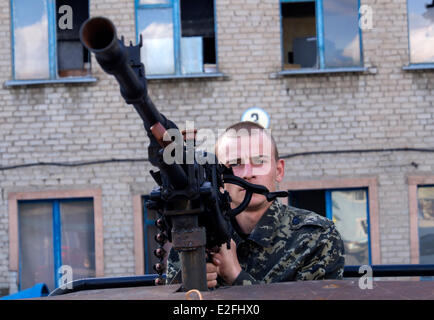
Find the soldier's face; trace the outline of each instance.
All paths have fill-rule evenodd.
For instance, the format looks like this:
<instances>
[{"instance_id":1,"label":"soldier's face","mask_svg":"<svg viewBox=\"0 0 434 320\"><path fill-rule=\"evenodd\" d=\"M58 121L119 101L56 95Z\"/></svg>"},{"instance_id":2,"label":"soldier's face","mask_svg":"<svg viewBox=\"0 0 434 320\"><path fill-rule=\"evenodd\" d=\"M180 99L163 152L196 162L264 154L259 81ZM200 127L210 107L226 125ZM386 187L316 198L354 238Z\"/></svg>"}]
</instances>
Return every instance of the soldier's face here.
<instances>
[{"instance_id":1,"label":"soldier's face","mask_svg":"<svg viewBox=\"0 0 434 320\"><path fill-rule=\"evenodd\" d=\"M264 186L270 191L276 191L276 183L280 182L283 178L284 172L284 160L275 160L274 149L271 140L265 133L261 132L250 136L234 137L225 137L219 142L218 149L218 159L227 166L232 168L235 175L251 183ZM237 207L243 201L245 194L245 190L238 186L233 184L225 184L225 188L229 193L232 199L231 208ZM266 201L265 196L257 194L253 195L247 210L257 210L270 204Z\"/></svg>"}]
</instances>

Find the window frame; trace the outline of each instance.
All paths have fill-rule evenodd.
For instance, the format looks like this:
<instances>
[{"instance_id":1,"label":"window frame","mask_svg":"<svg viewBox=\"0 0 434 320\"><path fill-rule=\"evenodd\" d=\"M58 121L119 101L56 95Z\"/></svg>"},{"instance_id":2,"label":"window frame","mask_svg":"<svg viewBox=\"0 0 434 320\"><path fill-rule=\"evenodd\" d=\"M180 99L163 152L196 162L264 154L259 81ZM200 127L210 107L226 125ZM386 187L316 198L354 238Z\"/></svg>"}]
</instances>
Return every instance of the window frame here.
<instances>
[{"instance_id":1,"label":"window frame","mask_svg":"<svg viewBox=\"0 0 434 320\"><path fill-rule=\"evenodd\" d=\"M361 187L357 188L344 188L322 189L317 189L323 191L324 191L325 213L325 217L333 222L333 213L332 192L345 192L358 190L362 190L366 192L367 202L366 212L367 224L368 234L367 232L368 242L368 264L371 264L371 252L370 229L369 206L369 198L368 189L365 187ZM297 190L300 191L314 191L311 189L305 189L303 190ZM297 204L289 204L292 206L297 207ZM290 192L296 190L289 190Z\"/></svg>"},{"instance_id":2,"label":"window frame","mask_svg":"<svg viewBox=\"0 0 434 320\"><path fill-rule=\"evenodd\" d=\"M153 272L152 271L152 267L150 263L151 261L149 255L153 253L149 252L148 252L147 248L149 247L148 240L148 227L156 226L155 225L156 220L153 220L149 219L148 209L146 206L147 200L148 202L150 198L148 194L142 197L143 219L143 227L144 243L145 251L144 249L145 259L145 272L146 274L155 273Z\"/></svg>"},{"instance_id":3,"label":"window frame","mask_svg":"<svg viewBox=\"0 0 434 320\"><path fill-rule=\"evenodd\" d=\"M366 210L367 225L368 233L367 231L368 245L368 264L372 264L371 240L371 225L370 221L369 202L369 191L367 187L352 187L350 188L325 189L326 216L329 220L333 221L332 192L340 192L340 191L344 192L349 191L362 190L366 192L366 199L367 203Z\"/></svg>"},{"instance_id":4,"label":"window frame","mask_svg":"<svg viewBox=\"0 0 434 320\"><path fill-rule=\"evenodd\" d=\"M144 254L145 248L144 242L143 217L144 215L142 207L142 194L137 194L133 196L133 216L134 224L133 228L134 238L134 250L135 272L136 275L141 275L145 274L145 252Z\"/></svg>"},{"instance_id":5,"label":"window frame","mask_svg":"<svg viewBox=\"0 0 434 320\"><path fill-rule=\"evenodd\" d=\"M364 67L363 44L362 33L361 27L358 28L360 48L360 66L346 67L325 67L324 38L324 19L323 0L279 0L280 27L281 47L281 71L271 75L271 78L278 78L282 76L287 76L303 74L341 73L352 72L364 72L368 71L368 68ZM318 68L303 68L292 70L284 70L283 36L283 27L282 4L289 3L299 3L302 2L315 2L315 13L317 45L319 60L319 64ZM360 0L358 0L358 21L360 21Z\"/></svg>"},{"instance_id":6,"label":"window frame","mask_svg":"<svg viewBox=\"0 0 434 320\"><path fill-rule=\"evenodd\" d=\"M412 63L411 62L411 53L410 32L410 28L409 7L409 0L407 0L406 3L407 22L407 26L408 50L408 65L403 66L401 70L408 71L427 70L434 69L434 61L430 62Z\"/></svg>"},{"instance_id":7,"label":"window frame","mask_svg":"<svg viewBox=\"0 0 434 320\"><path fill-rule=\"evenodd\" d=\"M92 83L97 81L97 79L91 75L83 76L58 77L57 58L57 37L56 28L57 24L56 17L56 0L46 0L47 4L48 40L49 70L50 78L46 79L16 79L15 60L15 39L14 16L14 9L16 0L10 0L10 19L11 41L11 51L12 73L12 79L5 82L6 87L29 85L34 85L56 83ZM88 0L88 9L90 13L90 0ZM91 61L89 61L90 65Z\"/></svg>"},{"instance_id":8,"label":"window frame","mask_svg":"<svg viewBox=\"0 0 434 320\"><path fill-rule=\"evenodd\" d=\"M410 264L419 264L420 259L419 244L419 227L418 212L419 214L418 205L418 188L428 186L434 186L434 175L428 174L424 176L408 176L407 181L408 179L409 205L409 213L410 235Z\"/></svg>"},{"instance_id":9,"label":"window frame","mask_svg":"<svg viewBox=\"0 0 434 320\"><path fill-rule=\"evenodd\" d=\"M173 74L145 75L147 79L174 79L197 78L226 78L226 76L219 71L217 37L217 25L216 4L216 0L212 0L214 8L214 34L215 38L216 72L210 73L204 73L183 74L181 73L180 58L181 25L181 11L180 0L168 0L169 4L140 4L140 0L134 0L135 20L135 25L136 43L139 43L140 39L140 35L138 21L139 10L161 8L172 8L174 47L174 57L175 73Z\"/></svg>"},{"instance_id":10,"label":"window frame","mask_svg":"<svg viewBox=\"0 0 434 320\"><path fill-rule=\"evenodd\" d=\"M58 272L55 271L64 265L62 258L62 231L64 224L61 217L61 205L65 203L71 203L79 201L92 201L93 204L93 199L88 197L83 198L79 198L51 199L23 200L18 200L18 219L20 219L20 209L19 211L20 204L32 204L43 203L50 204L51 208L52 226L51 224L52 233L53 255L53 259L54 265L49 267L53 267L54 283L56 289L58 284L61 277ZM21 279L22 270L20 266L19 271L18 279ZM20 254L19 259L19 265L22 266L22 258ZM21 281L19 281L18 288L19 291L22 290L21 285ZM20 229L18 229L18 235L20 238Z\"/></svg>"},{"instance_id":11,"label":"window frame","mask_svg":"<svg viewBox=\"0 0 434 320\"><path fill-rule=\"evenodd\" d=\"M102 195L100 189L87 189L85 190L60 190L46 191L24 192L12 192L8 194L9 216L9 270L19 273L20 269L19 263L20 259L19 252L19 240L18 201L41 201L66 200L93 199L94 213L94 230L95 252L95 277L100 277L104 276L104 252L102 210ZM17 277L17 285L20 286L20 277Z\"/></svg>"},{"instance_id":12,"label":"window frame","mask_svg":"<svg viewBox=\"0 0 434 320\"><path fill-rule=\"evenodd\" d=\"M144 251L143 249L144 257L144 273L147 274L155 273L152 268L151 261L150 257L148 256L152 254L152 252L148 252L149 245L148 242L148 227L156 226L155 225L156 220L153 220L149 219L148 208L147 210L146 204L149 199L150 199L149 195L145 195L141 197L142 218L143 220L142 228L144 243L143 241Z\"/></svg>"},{"instance_id":13,"label":"window frame","mask_svg":"<svg viewBox=\"0 0 434 320\"><path fill-rule=\"evenodd\" d=\"M354 179L342 179L320 180L299 180L280 182L279 189L294 191L309 190L322 190L326 191L326 212L328 211L327 206L331 206L331 197L327 202L327 191L347 191L353 189L363 189L367 190L367 212L368 226L369 256L370 264L381 264L380 237L379 215L378 188L378 182L376 178L356 178ZM287 197L284 203L287 204Z\"/></svg>"}]
</instances>

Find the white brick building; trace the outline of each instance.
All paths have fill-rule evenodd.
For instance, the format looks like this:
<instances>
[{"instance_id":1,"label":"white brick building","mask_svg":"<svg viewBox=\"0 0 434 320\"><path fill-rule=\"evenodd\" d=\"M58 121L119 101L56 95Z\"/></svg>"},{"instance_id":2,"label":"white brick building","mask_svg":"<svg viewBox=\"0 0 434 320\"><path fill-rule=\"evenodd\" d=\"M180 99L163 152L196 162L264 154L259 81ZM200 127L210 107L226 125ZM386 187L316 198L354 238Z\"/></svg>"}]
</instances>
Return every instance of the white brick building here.
<instances>
[{"instance_id":1,"label":"white brick building","mask_svg":"<svg viewBox=\"0 0 434 320\"><path fill-rule=\"evenodd\" d=\"M357 232L365 232L352 245L366 248L359 263L384 264L434 263L430 256L431 221L420 214L432 211L434 176L434 119L432 110L434 98L434 48L424 44L433 42L434 8L423 7L427 1L403 0L363 0L362 18L367 19L363 29L351 34L358 23L357 1L327 0L306 1L298 4L289 0L208 1L214 10L213 32L207 19L206 33L198 40L203 41L202 62L212 69L183 75L184 61L180 54L179 39L193 36L188 30L201 31L196 23L189 29L181 27L189 21L185 16L194 1L180 0L145 1L119 0L80 0L80 11L88 4L90 16L105 16L112 19L120 36L135 42L141 30L146 37L153 34L148 28L150 10L162 10L153 16L173 26L169 45L174 71L148 77L149 94L158 109L181 127L188 120L194 120L196 128L224 128L237 121L248 108L260 107L270 115L270 127L286 164L286 175L280 189L293 190L293 204L315 203L322 213L335 220L343 217L333 203L343 204L349 196L366 209L356 209L363 216L348 218L348 224L358 220ZM66 226L68 204L72 203L93 213L87 244L92 252L83 263L92 276L119 276L153 272L144 258L142 196L150 192L155 183L148 172L152 168L147 161L147 138L140 119L132 107L124 103L114 78L104 73L92 56L90 71L84 54L75 46L73 36L56 31L56 23L63 14L55 14L61 4L76 6L71 1L37 0L11 0L0 3L0 36L3 44L0 49L0 153L0 285L1 294L13 293L36 279L52 278L56 264L71 258L73 244L53 240ZM47 219L53 226L45 240L38 233L38 239L53 251L44 263L36 259L30 267L32 241L26 220L32 222ZM345 39L347 33L355 37L350 46L339 49L340 34ZM315 64L311 67L306 60L313 54ZM339 19L352 23L344 29ZM153 2L167 3L163 6L145 5ZM52 211L37 211L46 204ZM72 71L68 64L82 63ZM25 73L35 66L37 74ZM25 44L38 48L27 50Z\"/></svg>"}]
</instances>

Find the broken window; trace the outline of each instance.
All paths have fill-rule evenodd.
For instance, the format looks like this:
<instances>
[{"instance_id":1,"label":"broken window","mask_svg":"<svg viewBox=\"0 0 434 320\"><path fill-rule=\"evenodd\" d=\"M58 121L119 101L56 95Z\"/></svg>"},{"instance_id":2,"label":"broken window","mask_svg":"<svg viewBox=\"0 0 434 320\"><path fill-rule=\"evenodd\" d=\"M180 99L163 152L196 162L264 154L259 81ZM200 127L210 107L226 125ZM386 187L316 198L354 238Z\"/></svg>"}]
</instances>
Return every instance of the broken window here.
<instances>
[{"instance_id":1,"label":"broken window","mask_svg":"<svg viewBox=\"0 0 434 320\"><path fill-rule=\"evenodd\" d=\"M90 56L88 50L81 44L79 36L79 31L82 23L89 18L88 0L76 0L72 1L68 0L56 0L57 30L56 29L57 43L57 61L59 77L74 76L86 76L89 70Z\"/></svg>"},{"instance_id":2,"label":"broken window","mask_svg":"<svg viewBox=\"0 0 434 320\"><path fill-rule=\"evenodd\" d=\"M79 41L79 30L82 23L89 17L88 0L77 0L73 1L59 0L55 1L41 0L14 0L12 4L13 52L13 76L15 80L54 79L73 76L80 77L88 75L90 71L90 65L89 54Z\"/></svg>"},{"instance_id":3,"label":"broken window","mask_svg":"<svg viewBox=\"0 0 434 320\"><path fill-rule=\"evenodd\" d=\"M141 52L141 59L144 64L147 75L175 75L192 74L213 73L217 72L215 37L214 6L214 0L182 0L178 1L162 0L141 0L137 6L137 23L139 35L143 37L143 46Z\"/></svg>"},{"instance_id":4,"label":"broken window","mask_svg":"<svg viewBox=\"0 0 434 320\"><path fill-rule=\"evenodd\" d=\"M296 0L281 0L283 66L284 70L308 68L309 69L343 68L348 67L358 67L362 65L361 52L361 40L359 28L359 5L357 0L330 0L326 1L320 0L315 1L311 0L302 1Z\"/></svg>"},{"instance_id":5,"label":"broken window","mask_svg":"<svg viewBox=\"0 0 434 320\"><path fill-rule=\"evenodd\" d=\"M282 3L282 19L283 39L284 61L284 69L311 68L315 68L318 66L317 59L316 16L315 18L315 2L310 2Z\"/></svg>"}]
</instances>

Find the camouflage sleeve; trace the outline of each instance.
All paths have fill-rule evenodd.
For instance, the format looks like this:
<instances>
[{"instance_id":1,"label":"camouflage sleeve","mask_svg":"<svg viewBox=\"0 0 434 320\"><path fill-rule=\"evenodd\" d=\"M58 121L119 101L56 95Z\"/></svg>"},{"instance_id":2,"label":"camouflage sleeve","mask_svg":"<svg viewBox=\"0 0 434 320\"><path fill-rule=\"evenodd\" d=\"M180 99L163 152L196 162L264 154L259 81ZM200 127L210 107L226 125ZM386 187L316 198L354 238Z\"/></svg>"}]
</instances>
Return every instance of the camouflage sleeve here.
<instances>
[{"instance_id":1,"label":"camouflage sleeve","mask_svg":"<svg viewBox=\"0 0 434 320\"><path fill-rule=\"evenodd\" d=\"M181 266L179 254L172 248L170 251L167 262L166 277L166 284L180 284L182 281L181 270Z\"/></svg>"},{"instance_id":2,"label":"camouflage sleeve","mask_svg":"<svg viewBox=\"0 0 434 320\"><path fill-rule=\"evenodd\" d=\"M257 280L254 277L247 272L243 270L242 270L238 276L235 280L232 285L246 285L259 284L262 282Z\"/></svg>"},{"instance_id":3,"label":"camouflage sleeve","mask_svg":"<svg viewBox=\"0 0 434 320\"><path fill-rule=\"evenodd\" d=\"M340 235L333 224L331 224L328 229L321 232L310 252L306 252L303 265L296 274L296 280L309 280L332 279L342 279L343 275L345 260L344 249L344 245Z\"/></svg>"}]
</instances>

